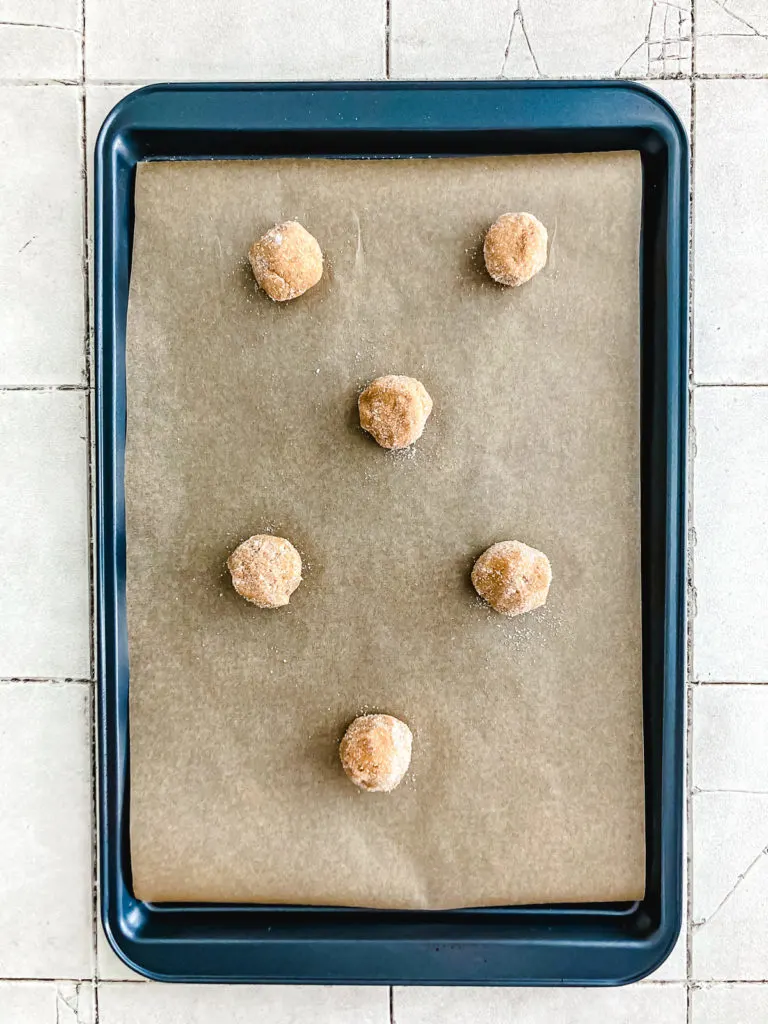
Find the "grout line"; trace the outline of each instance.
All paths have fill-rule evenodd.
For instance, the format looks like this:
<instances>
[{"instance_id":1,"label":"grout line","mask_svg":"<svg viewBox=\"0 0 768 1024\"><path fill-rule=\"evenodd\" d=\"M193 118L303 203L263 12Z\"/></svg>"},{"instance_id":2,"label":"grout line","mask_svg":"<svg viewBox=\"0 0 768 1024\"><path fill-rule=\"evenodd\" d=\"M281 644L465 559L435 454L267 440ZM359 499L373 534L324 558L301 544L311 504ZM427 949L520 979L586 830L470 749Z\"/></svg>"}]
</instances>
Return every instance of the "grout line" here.
<instances>
[{"instance_id":1,"label":"grout line","mask_svg":"<svg viewBox=\"0 0 768 1024\"><path fill-rule=\"evenodd\" d=\"M73 684L91 686L95 684L92 679L72 677L12 677L0 677L0 685L24 684L29 685L44 684L59 685Z\"/></svg>"},{"instance_id":2,"label":"grout line","mask_svg":"<svg viewBox=\"0 0 768 1024\"><path fill-rule=\"evenodd\" d=\"M98 858L99 854L98 831L98 788L97 743L98 717L97 712L98 696L95 690L91 694L91 714L90 718L91 732L90 768L91 786L91 798L89 811L91 832L91 875L92 879L91 906L92 941L91 945L92 967L92 981L94 990L95 1016L93 1024L98 1024L98 985L99 979L98 944L99 915L98 892Z\"/></svg>"},{"instance_id":3,"label":"grout line","mask_svg":"<svg viewBox=\"0 0 768 1024\"><path fill-rule=\"evenodd\" d=\"M396 1024L395 1020L394 1011L394 987L389 985L389 1024Z\"/></svg>"},{"instance_id":4,"label":"grout line","mask_svg":"<svg viewBox=\"0 0 768 1024\"><path fill-rule=\"evenodd\" d=\"M692 679L690 682L692 686L725 686L729 687L744 686L748 686L761 687L768 686L768 680L762 681L714 680L698 680Z\"/></svg>"},{"instance_id":5,"label":"grout line","mask_svg":"<svg viewBox=\"0 0 768 1024\"><path fill-rule=\"evenodd\" d=\"M636 81L643 82L682 82L715 80L730 81L768 81L768 73L744 74L740 73L692 74L683 72L635 74L618 76L609 72L595 76L595 80L615 83ZM58 85L67 86L93 86L97 87L114 86L133 86L137 88L154 84L161 84L169 80L158 78L110 79L89 77L84 79L78 78L0 78L0 87L41 87ZM385 66L389 62L391 42L391 20L387 20L385 44L386 45ZM576 82L584 80L584 74L558 76L557 81ZM447 79L456 83L488 80L487 76ZM427 78L414 80L420 85L428 86L435 80ZM182 84L197 82L199 77L175 80ZM234 78L234 83L249 84L249 78ZM374 78L365 80L373 85L382 80ZM335 84L336 79L328 78L319 81ZM388 16L390 12L392 0L386 0ZM213 85L217 80L211 79L207 80ZM405 78L396 81L406 82L410 80ZM276 82L287 82L292 80L284 79Z\"/></svg>"},{"instance_id":6,"label":"grout line","mask_svg":"<svg viewBox=\"0 0 768 1024\"><path fill-rule=\"evenodd\" d=\"M0 392L38 392L49 393L62 391L65 392L79 392L86 393L91 390L89 384L79 384L77 385L0 385Z\"/></svg>"},{"instance_id":7,"label":"grout line","mask_svg":"<svg viewBox=\"0 0 768 1024\"><path fill-rule=\"evenodd\" d=\"M64 977L32 977L0 976L0 984L13 985L57 984L68 983L80 985L91 984L95 987L93 979L89 977L78 978ZM701 978L690 983L690 990L696 990L702 987L735 986L757 986L768 987L767 979L756 979L722 978L712 979ZM158 988L170 987L168 982L157 983L142 977L134 978L99 978L98 982L100 986L152 986ZM644 989L672 987L686 987L687 983L683 980L667 979L642 979L633 984ZM570 991L568 987L555 987L555 991L566 993ZM264 985L251 985L250 987L270 988L274 986ZM200 984L195 983L195 987L199 989L205 987L206 983ZM208 983L208 987L213 987L213 983ZM243 985L238 987L245 988L249 986ZM396 1024L393 1017L391 1024ZM490 991L487 987L484 991Z\"/></svg>"},{"instance_id":8,"label":"grout line","mask_svg":"<svg viewBox=\"0 0 768 1024\"><path fill-rule=\"evenodd\" d=\"M391 77L391 8L392 0L385 0L385 77L388 81Z\"/></svg>"},{"instance_id":9,"label":"grout line","mask_svg":"<svg viewBox=\"0 0 768 1024\"><path fill-rule=\"evenodd\" d=\"M693 77L697 80L764 80L768 78L768 74L762 73L696 73Z\"/></svg>"},{"instance_id":10,"label":"grout line","mask_svg":"<svg viewBox=\"0 0 768 1024\"><path fill-rule=\"evenodd\" d=\"M691 79L691 104L689 133L690 139L689 162L689 216L688 249L689 278L688 285L688 335L689 351L688 374L688 428L686 480L688 496L686 534L687 545L686 568L686 610L687 614L686 631L687 648L686 653L686 680L691 682L694 671L693 644L697 598L694 569L695 561L694 496L694 467L696 448L694 365L695 340L694 335L695 269L694 249L695 209L695 83Z\"/></svg>"},{"instance_id":11,"label":"grout line","mask_svg":"<svg viewBox=\"0 0 768 1024\"><path fill-rule=\"evenodd\" d=\"M687 984L684 979L677 979L673 978L667 979L656 979L652 975L631 983L634 986L638 986L644 989L654 987L683 987ZM569 986L551 986L557 988L561 991L566 991ZM625 986L618 985L606 986L614 990ZM591 986L586 986L587 989Z\"/></svg>"},{"instance_id":12,"label":"grout line","mask_svg":"<svg viewBox=\"0 0 768 1024\"><path fill-rule=\"evenodd\" d=\"M693 691L689 685L686 689L686 789L685 793L686 845L687 889L685 896L686 972L686 1018L687 1024L692 1024L693 947L693 799L692 795L693 765Z\"/></svg>"},{"instance_id":13,"label":"grout line","mask_svg":"<svg viewBox=\"0 0 768 1024\"><path fill-rule=\"evenodd\" d=\"M626 76L617 76L611 72L595 75L596 80L609 82L654 81L690 81L692 77L699 79L721 79L725 80L754 79L768 79L768 71L764 74L745 75L737 73L726 73L706 75L694 75L683 71L657 74L650 73L639 75L634 73ZM107 86L140 85L156 84L167 80L156 78L126 79L111 79L87 78L88 85ZM449 79L458 83L489 80L487 75ZM558 81L584 81L585 74L556 76ZM434 83L435 79L427 78L414 79L421 85L429 85ZM386 0L389 18L388 27L391 33L391 5L394 0ZM196 78L189 78L181 82L198 82ZM321 80L333 84L337 80L330 78ZM248 79L234 79L235 82L248 83ZM24 80L12 80L9 84L16 82L24 84ZM377 79L368 79L373 85ZM218 80L210 79L211 84ZM402 78L403 82L410 80ZM291 81L289 78L282 81Z\"/></svg>"},{"instance_id":14,"label":"grout line","mask_svg":"<svg viewBox=\"0 0 768 1024\"><path fill-rule=\"evenodd\" d=\"M94 530L93 526L94 504L94 461L92 419L94 402L92 368L90 283L90 241L86 63L86 0L81 0L80 13L81 23L80 72L81 152L82 196L82 277L84 316L84 362L86 379L90 385L86 413L86 435L88 444L86 489L88 514L87 521L87 537L89 590L89 645L90 675L95 678L96 662L94 643L95 631L94 572ZM93 1024L99 1023L98 962L98 857L99 853L98 834L98 785L97 766L98 696L94 686L90 696L90 778L91 796L89 812L91 843L91 963Z\"/></svg>"},{"instance_id":15,"label":"grout line","mask_svg":"<svg viewBox=\"0 0 768 1024\"><path fill-rule=\"evenodd\" d=\"M694 409L694 343L695 260L694 256L695 234L695 165L696 89L695 80L696 62L695 3L691 2L691 54L689 156L689 219L688 256L689 265L688 314L689 368L687 464L688 514L686 537L688 546L687 557L687 637L686 680L690 683L694 669L694 628L693 623L696 606L694 539L694 474L695 432ZM688 684L685 689L685 745L684 794L686 886L685 896L686 1024L693 1024L693 932L692 921L694 873L693 856L693 814L692 810L693 768L693 691Z\"/></svg>"},{"instance_id":16,"label":"grout line","mask_svg":"<svg viewBox=\"0 0 768 1024\"><path fill-rule=\"evenodd\" d=\"M99 986L151 986L157 988L166 988L178 983L158 982L138 976L134 978L120 977L98 979ZM0 983L52 983L71 982L80 984L87 983L93 984L92 978L87 977L79 979L65 978L19 978L13 977L5 978L0 975ZM732 985L751 984L768 986L768 982L763 979L701 979L691 984L694 989L702 985ZM663 979L645 978L633 983L643 989L670 987L684 987L687 983L682 979ZM243 988L247 987L267 989L278 986L258 983L224 983ZM195 988L212 987L219 983L213 982L191 983ZM569 986L549 986L561 992L569 992ZM360 985L361 988L392 988L384 985ZM391 1017L390 1024L396 1024L395 1018ZM488 990L497 986L488 986L483 989ZM447 984L440 987L447 988L453 987ZM391 1009L394 1013L394 1001ZM618 986L619 989L628 986Z\"/></svg>"},{"instance_id":17,"label":"grout line","mask_svg":"<svg viewBox=\"0 0 768 1024\"><path fill-rule=\"evenodd\" d=\"M81 84L80 79L62 78L41 79L37 78L29 79L17 78L8 79L0 78L0 86L5 87L12 87L17 86L22 87L45 86L57 85L68 86L77 86Z\"/></svg>"},{"instance_id":18,"label":"grout line","mask_svg":"<svg viewBox=\"0 0 768 1024\"><path fill-rule=\"evenodd\" d=\"M768 387L768 382L762 383L726 382L708 382L698 383L691 381L691 388L697 390L703 388L744 388L763 389Z\"/></svg>"},{"instance_id":19,"label":"grout line","mask_svg":"<svg viewBox=\"0 0 768 1024\"><path fill-rule=\"evenodd\" d=\"M48 983L52 984L71 983L76 984L91 983L92 979L88 977L34 977L0 976L0 983L19 984L43 984Z\"/></svg>"},{"instance_id":20,"label":"grout line","mask_svg":"<svg viewBox=\"0 0 768 1024\"><path fill-rule=\"evenodd\" d=\"M750 985L768 987L768 982L764 979L729 979L709 979L704 978L697 979L691 983L691 989L696 990L704 986L710 987L725 986L735 986ZM749 1024L762 1024L762 1021L753 1022Z\"/></svg>"},{"instance_id":21,"label":"grout line","mask_svg":"<svg viewBox=\"0 0 768 1024\"><path fill-rule=\"evenodd\" d=\"M97 772L95 739L96 735L96 723L97 693L92 689L89 702L90 748L89 768L90 772L90 794L89 819L91 847L91 979L94 989L94 1001L98 977L98 891L97 882L98 872L97 868L98 848L97 815ZM97 1024L98 1014L92 1024Z\"/></svg>"},{"instance_id":22,"label":"grout line","mask_svg":"<svg viewBox=\"0 0 768 1024\"><path fill-rule=\"evenodd\" d=\"M688 310L689 363L688 370L688 417L689 429L688 434L686 480L688 493L687 512L688 517L686 536L688 546L687 557L687 584L686 591L687 613L687 625L686 680L692 682L694 671L693 642L694 638L694 622L697 605L697 596L695 582L695 542L694 513L695 487L694 466L696 450L696 434L694 394L695 332L695 212L696 146L695 133L696 89L695 82L691 78L690 87L689 160L689 210L688 261L689 265ZM695 47L692 42L692 60Z\"/></svg>"},{"instance_id":23,"label":"grout line","mask_svg":"<svg viewBox=\"0 0 768 1024\"><path fill-rule=\"evenodd\" d=\"M95 680L94 631L94 582L93 559L94 536L93 521L93 497L94 493L92 408L94 399L94 391L92 381L91 320L89 273L90 256L89 239L90 235L89 212L88 206L89 200L88 152L87 137L87 105L85 87L81 88L81 150L83 189L82 215L83 255L82 267L84 318L84 362L86 378L89 382L86 424L86 440L88 448L87 478L86 482L88 507L87 538L89 557L89 646L90 674ZM82 58L84 67L84 41Z\"/></svg>"}]
</instances>

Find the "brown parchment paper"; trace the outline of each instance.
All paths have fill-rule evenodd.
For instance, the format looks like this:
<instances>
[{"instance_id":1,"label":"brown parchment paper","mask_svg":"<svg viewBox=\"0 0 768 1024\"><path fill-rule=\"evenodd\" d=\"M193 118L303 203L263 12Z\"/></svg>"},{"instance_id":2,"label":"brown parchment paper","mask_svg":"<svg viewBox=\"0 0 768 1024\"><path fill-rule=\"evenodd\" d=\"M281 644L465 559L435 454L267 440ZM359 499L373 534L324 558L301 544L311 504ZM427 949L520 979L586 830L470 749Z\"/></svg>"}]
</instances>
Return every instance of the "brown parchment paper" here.
<instances>
[{"instance_id":1,"label":"brown parchment paper","mask_svg":"<svg viewBox=\"0 0 768 1024\"><path fill-rule=\"evenodd\" d=\"M640 661L638 256L642 170L636 153L480 159L154 163L139 166L127 348L128 436L126 471L132 866L135 894L150 900L252 901L415 908L637 898L644 891L644 813ZM555 575L547 608L512 621L493 613L475 597L468 577L474 560L490 543L517 538L548 552ZM389 712L409 722L415 738L411 773L392 795L363 795L345 779L336 746L350 719L369 709ZM297 218L318 238L328 261L322 283L296 302L278 306L256 291L244 258L254 237L284 218ZM434 399L434 412L415 450L400 456L380 450L357 426L356 394L374 376L392 372L421 378ZM224 560L240 540L266 530L289 537L304 556L306 578L285 610L261 612L233 593ZM545 271L523 288L502 290L484 274L478 248L487 224L508 209L534 211L549 228L550 256Z\"/></svg>"}]
</instances>

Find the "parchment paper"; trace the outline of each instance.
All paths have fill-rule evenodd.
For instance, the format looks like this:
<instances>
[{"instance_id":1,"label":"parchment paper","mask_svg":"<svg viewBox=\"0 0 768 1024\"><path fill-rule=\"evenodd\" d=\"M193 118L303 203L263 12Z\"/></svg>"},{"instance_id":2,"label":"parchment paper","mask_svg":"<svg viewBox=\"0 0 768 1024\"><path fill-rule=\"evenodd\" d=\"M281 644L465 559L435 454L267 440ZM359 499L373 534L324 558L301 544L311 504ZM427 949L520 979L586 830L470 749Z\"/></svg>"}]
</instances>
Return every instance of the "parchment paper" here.
<instances>
[{"instance_id":1,"label":"parchment paper","mask_svg":"<svg viewBox=\"0 0 768 1024\"><path fill-rule=\"evenodd\" d=\"M634 899L644 891L644 813L640 650L638 257L642 169L636 153L487 159L155 163L139 166L128 335L127 564L130 659L131 848L134 891L143 899L304 903L406 908ZM415 737L411 775L393 795L361 794L344 778L336 745L352 717L369 709L389 712L409 722ZM492 541L517 538L548 552L555 575L547 608L510 621L476 599L468 576L474 560ZM244 258L254 237L284 218L297 218L318 238L328 260L322 284L296 302L278 306L256 291ZM422 441L406 456L383 452L357 427L356 394L371 378L391 371L421 378L435 403ZM240 540L266 530L291 538L305 559L305 579L286 609L266 613L246 604L232 590L224 560ZM501 289L484 274L477 250L485 228L506 210L534 211L549 228L551 257L543 274L521 289Z\"/></svg>"}]
</instances>

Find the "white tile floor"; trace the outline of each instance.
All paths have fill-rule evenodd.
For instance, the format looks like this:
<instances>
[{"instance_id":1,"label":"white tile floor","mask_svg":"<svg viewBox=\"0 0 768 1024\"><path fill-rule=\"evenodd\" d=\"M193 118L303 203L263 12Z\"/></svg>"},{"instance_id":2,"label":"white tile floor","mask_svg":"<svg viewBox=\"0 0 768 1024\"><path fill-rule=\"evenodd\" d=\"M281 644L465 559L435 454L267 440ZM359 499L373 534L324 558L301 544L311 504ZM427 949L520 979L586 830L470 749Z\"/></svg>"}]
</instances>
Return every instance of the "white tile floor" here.
<instances>
[{"instance_id":1,"label":"white tile floor","mask_svg":"<svg viewBox=\"0 0 768 1024\"><path fill-rule=\"evenodd\" d=\"M6 978L84 979L92 976L91 753L91 687L88 683L0 682L0 844L0 976Z\"/></svg>"},{"instance_id":2,"label":"white tile floor","mask_svg":"<svg viewBox=\"0 0 768 1024\"><path fill-rule=\"evenodd\" d=\"M16 390L0 389L0 492L4 496L0 537L0 564L3 568L0 589L0 677L89 679L90 674L87 490L86 393L81 389Z\"/></svg>"},{"instance_id":3,"label":"white tile floor","mask_svg":"<svg viewBox=\"0 0 768 1024\"><path fill-rule=\"evenodd\" d=\"M0 1021L4 1024L36 1024L40 1022L55 1024L96 1024L93 987L91 983L63 981L57 982L39 982L11 983L0 980Z\"/></svg>"},{"instance_id":4,"label":"white tile floor","mask_svg":"<svg viewBox=\"0 0 768 1024\"><path fill-rule=\"evenodd\" d=\"M185 1024L250 1021L385 1024L592 1021L727 1024L768 1020L768 561L768 298L768 199L764 169L768 153L768 8L764 0L354 0L287 0L278 8L264 0L230 2L109 0L0 0L0 780L0 1023L5 1024ZM644 78L672 102L694 135L694 225L692 583L690 826L690 913L676 951L652 979L627 989L609 991L166 987L138 981L111 953L95 922L92 851L93 718L88 537L88 433L89 373L85 198L90 184L90 154L99 124L111 105L136 84L159 79L538 77Z\"/></svg>"},{"instance_id":5,"label":"white tile floor","mask_svg":"<svg viewBox=\"0 0 768 1024\"><path fill-rule=\"evenodd\" d=\"M596 1021L604 1021L608 1024L676 1024L685 1020L687 998L684 985L645 983L622 989L483 989L399 988L394 991L393 1017L397 1024L517 1024L591 1024Z\"/></svg>"},{"instance_id":6,"label":"white tile floor","mask_svg":"<svg viewBox=\"0 0 768 1024\"><path fill-rule=\"evenodd\" d=\"M0 385L78 385L84 382L85 358L83 291L83 204L81 103L76 88L54 84L41 89L0 85L0 195L2 203L2 255L0 259Z\"/></svg>"}]
</instances>

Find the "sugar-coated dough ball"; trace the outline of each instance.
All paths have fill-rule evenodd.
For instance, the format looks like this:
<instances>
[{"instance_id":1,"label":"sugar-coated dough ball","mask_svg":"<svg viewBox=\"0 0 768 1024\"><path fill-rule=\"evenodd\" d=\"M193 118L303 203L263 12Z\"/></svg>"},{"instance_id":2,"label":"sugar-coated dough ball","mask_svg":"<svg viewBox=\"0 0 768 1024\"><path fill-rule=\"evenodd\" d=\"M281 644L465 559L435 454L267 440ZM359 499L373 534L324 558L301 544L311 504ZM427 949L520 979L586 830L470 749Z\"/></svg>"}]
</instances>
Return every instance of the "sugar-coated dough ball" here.
<instances>
[{"instance_id":1,"label":"sugar-coated dough ball","mask_svg":"<svg viewBox=\"0 0 768 1024\"><path fill-rule=\"evenodd\" d=\"M361 427L373 436L381 447L392 449L403 449L415 442L422 434L433 405L432 400L422 383L415 378L399 375L388 375L375 379L359 396L358 404Z\"/></svg>"},{"instance_id":2,"label":"sugar-coated dough ball","mask_svg":"<svg viewBox=\"0 0 768 1024\"><path fill-rule=\"evenodd\" d=\"M503 541L490 546L477 560L472 571L472 582L477 592L497 611L508 616L515 616L543 606L546 602L552 578L552 573L549 560L543 552L517 541Z\"/></svg>"},{"instance_id":3,"label":"sugar-coated dough ball","mask_svg":"<svg viewBox=\"0 0 768 1024\"><path fill-rule=\"evenodd\" d=\"M227 563L235 589L245 599L261 608L277 608L288 604L291 595L300 584L302 567L301 557L289 540L271 535L261 534L252 536L237 547L229 557Z\"/></svg>"},{"instance_id":4,"label":"sugar-coated dough ball","mask_svg":"<svg viewBox=\"0 0 768 1024\"><path fill-rule=\"evenodd\" d=\"M284 301L297 298L320 281L323 270L323 254L317 241L298 221L287 221L276 225L250 246L249 257L254 276L259 286L275 301Z\"/></svg>"},{"instance_id":5,"label":"sugar-coated dough ball","mask_svg":"<svg viewBox=\"0 0 768 1024\"><path fill-rule=\"evenodd\" d=\"M359 788L372 792L389 792L395 789L404 777L410 764L412 745L412 733L408 726L397 718L384 714L371 714L356 718L348 727L340 744L339 753L343 768L347 776Z\"/></svg>"},{"instance_id":6,"label":"sugar-coated dough ball","mask_svg":"<svg viewBox=\"0 0 768 1024\"><path fill-rule=\"evenodd\" d=\"M484 255L486 267L491 277L499 283L509 286L518 286L528 281L545 266L547 259L547 230L536 217L528 213L507 213L498 218L487 232L484 244Z\"/></svg>"}]
</instances>

